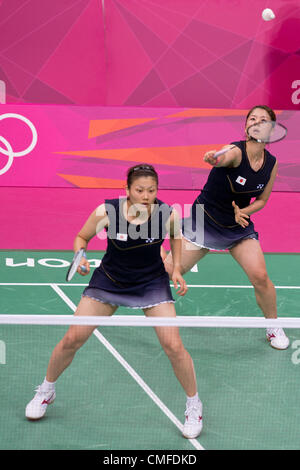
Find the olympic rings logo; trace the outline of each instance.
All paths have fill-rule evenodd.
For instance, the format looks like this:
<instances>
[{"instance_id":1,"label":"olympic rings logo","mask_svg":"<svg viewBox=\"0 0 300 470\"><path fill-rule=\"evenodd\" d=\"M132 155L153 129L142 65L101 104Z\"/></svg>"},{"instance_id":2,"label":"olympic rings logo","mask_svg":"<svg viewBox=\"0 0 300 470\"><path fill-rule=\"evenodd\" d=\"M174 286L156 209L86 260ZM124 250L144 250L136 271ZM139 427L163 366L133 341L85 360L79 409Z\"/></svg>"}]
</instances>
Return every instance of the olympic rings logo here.
<instances>
[{"instance_id":1,"label":"olympic rings logo","mask_svg":"<svg viewBox=\"0 0 300 470\"><path fill-rule=\"evenodd\" d=\"M6 173L10 168L12 164L15 157L20 157L24 156L28 154L33 150L36 145L37 141L37 132L35 127L29 119L21 115L13 113L7 113L0 116L0 121L4 119L10 118L14 118L22 121L26 123L30 129L32 133L32 140L29 146L23 151L15 152L14 151L10 143L2 136L0 136L0 141L6 148L6 149L0 146L0 153L8 157L7 163L5 165L0 171L0 175Z\"/></svg>"}]
</instances>

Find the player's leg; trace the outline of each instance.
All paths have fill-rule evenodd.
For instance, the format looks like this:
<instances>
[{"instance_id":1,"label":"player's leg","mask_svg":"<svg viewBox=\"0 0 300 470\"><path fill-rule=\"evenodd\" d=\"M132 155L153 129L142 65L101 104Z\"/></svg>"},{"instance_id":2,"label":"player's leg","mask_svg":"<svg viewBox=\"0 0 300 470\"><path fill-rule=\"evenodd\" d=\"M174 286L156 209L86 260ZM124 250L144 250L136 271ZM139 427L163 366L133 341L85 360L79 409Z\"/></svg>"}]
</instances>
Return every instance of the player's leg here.
<instances>
[{"instance_id":1,"label":"player's leg","mask_svg":"<svg viewBox=\"0 0 300 470\"><path fill-rule=\"evenodd\" d=\"M202 428L202 404L198 396L197 385L193 361L190 355L183 345L179 332L179 327L155 327L156 334L161 345L170 361L177 379L185 391L187 398L186 410L185 414L186 418L183 430L184 437L191 438L197 437L200 433ZM174 304L170 303L166 303L143 310L147 316L166 317L176 317Z\"/></svg>"},{"instance_id":2,"label":"player's leg","mask_svg":"<svg viewBox=\"0 0 300 470\"><path fill-rule=\"evenodd\" d=\"M230 251L231 254L244 270L254 288L257 303L266 318L273 319L277 319L277 310L276 291L274 286L268 275L264 256L259 241L252 239L245 239L233 247ZM267 329L267 336L270 341L272 346L279 349L286 349L289 344L288 339L281 328L272 329Z\"/></svg>"},{"instance_id":3,"label":"player's leg","mask_svg":"<svg viewBox=\"0 0 300 470\"><path fill-rule=\"evenodd\" d=\"M181 267L181 273L184 274L191 270L195 264L205 256L209 251L208 249L199 247L182 237ZM164 262L165 268L170 277L173 271L173 262L171 250L168 254L162 246L161 255Z\"/></svg>"},{"instance_id":4,"label":"player's leg","mask_svg":"<svg viewBox=\"0 0 300 470\"><path fill-rule=\"evenodd\" d=\"M188 396L194 396L197 392L197 387L193 363L191 357L184 347L179 332L179 328L175 327L155 327L155 330L158 337L159 341L170 361L174 370L176 376ZM174 303L165 303L144 310L147 316L166 317L176 317Z\"/></svg>"},{"instance_id":5,"label":"player's leg","mask_svg":"<svg viewBox=\"0 0 300 470\"><path fill-rule=\"evenodd\" d=\"M27 405L25 413L26 417L31 420L36 420L42 418L45 414L48 405L52 403L56 397L55 384L58 378L71 363L77 351L88 339L96 327L85 325L71 325L62 339L55 347L50 358L46 376L43 383L37 387L35 396ZM111 316L117 308L113 306L99 302L88 297L82 297L74 315L77 316Z\"/></svg>"},{"instance_id":6,"label":"player's leg","mask_svg":"<svg viewBox=\"0 0 300 470\"><path fill-rule=\"evenodd\" d=\"M244 270L254 288L256 299L258 304L266 318L277 318L277 308L275 287L269 278L266 267L264 256L258 241L253 239L246 239L239 243L230 250L231 254Z\"/></svg>"},{"instance_id":7,"label":"player's leg","mask_svg":"<svg viewBox=\"0 0 300 470\"><path fill-rule=\"evenodd\" d=\"M60 342L55 347L51 356L48 366L46 378L48 382L55 382L61 374L71 363L78 349L81 348L93 332L96 327L95 326L79 325L71 325L67 332ZM110 316L116 311L117 307L97 301L88 297L82 297L75 312L74 316Z\"/></svg>"}]
</instances>

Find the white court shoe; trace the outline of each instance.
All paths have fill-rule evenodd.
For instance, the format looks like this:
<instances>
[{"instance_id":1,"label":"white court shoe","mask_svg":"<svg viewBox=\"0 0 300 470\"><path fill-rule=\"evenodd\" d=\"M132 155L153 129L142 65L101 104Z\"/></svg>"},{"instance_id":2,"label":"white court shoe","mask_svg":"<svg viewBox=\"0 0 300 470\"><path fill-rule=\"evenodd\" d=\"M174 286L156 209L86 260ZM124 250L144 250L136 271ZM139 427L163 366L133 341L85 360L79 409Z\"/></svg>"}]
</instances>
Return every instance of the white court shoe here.
<instances>
[{"instance_id":1,"label":"white court shoe","mask_svg":"<svg viewBox=\"0 0 300 470\"><path fill-rule=\"evenodd\" d=\"M28 404L26 407L25 414L26 418L30 420L36 420L40 419L45 415L48 405L52 403L55 399L56 395L55 390L44 392L40 384L36 389L36 393L34 397Z\"/></svg>"},{"instance_id":2,"label":"white court shoe","mask_svg":"<svg viewBox=\"0 0 300 470\"><path fill-rule=\"evenodd\" d=\"M266 335L268 340L273 348L281 350L287 349L289 345L289 339L282 328L268 328L266 332Z\"/></svg>"},{"instance_id":3,"label":"white court shoe","mask_svg":"<svg viewBox=\"0 0 300 470\"><path fill-rule=\"evenodd\" d=\"M196 438L201 432L203 426L202 415L202 404L200 400L195 404L190 405L192 406L187 406L185 413L185 421L182 433L185 438L190 439Z\"/></svg>"}]
</instances>

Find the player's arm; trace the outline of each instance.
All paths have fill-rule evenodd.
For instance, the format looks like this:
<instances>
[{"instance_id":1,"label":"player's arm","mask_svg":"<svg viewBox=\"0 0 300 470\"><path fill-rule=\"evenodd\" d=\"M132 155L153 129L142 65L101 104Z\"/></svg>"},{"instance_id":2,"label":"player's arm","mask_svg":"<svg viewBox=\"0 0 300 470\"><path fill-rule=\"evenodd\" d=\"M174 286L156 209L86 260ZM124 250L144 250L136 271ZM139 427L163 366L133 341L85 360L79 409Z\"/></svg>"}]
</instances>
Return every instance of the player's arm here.
<instances>
[{"instance_id":1,"label":"player's arm","mask_svg":"<svg viewBox=\"0 0 300 470\"><path fill-rule=\"evenodd\" d=\"M204 157L204 161L215 167L235 167L239 165L241 161L241 151L238 147L230 145L225 145L221 150L228 148L228 151L216 158L214 156L218 150L212 150L205 153Z\"/></svg>"},{"instance_id":2,"label":"player's arm","mask_svg":"<svg viewBox=\"0 0 300 470\"><path fill-rule=\"evenodd\" d=\"M245 227L248 225L247 218L248 220L250 215L262 209L266 204L271 194L277 173L278 165L276 161L273 169L271 173L270 179L261 195L258 196L252 203L245 207L241 209L236 205L233 200L233 205L235 213L236 222Z\"/></svg>"},{"instance_id":3,"label":"player's arm","mask_svg":"<svg viewBox=\"0 0 300 470\"><path fill-rule=\"evenodd\" d=\"M79 232L76 236L74 242L73 247L75 252L82 248L86 250L89 240L99 233L106 227L108 226L108 218L107 214L105 210L105 204L102 204L92 212ZM89 274L89 264L87 260L83 257L81 264L87 268L87 272L84 274Z\"/></svg>"},{"instance_id":4,"label":"player's arm","mask_svg":"<svg viewBox=\"0 0 300 470\"><path fill-rule=\"evenodd\" d=\"M174 284L175 289L177 289L179 283L179 290L177 294L182 296L186 294L187 290L188 290L184 279L181 274L181 252L182 244L181 227L180 218L177 211L174 208L167 223L167 229L169 233L170 241L170 245L172 254L173 262L173 267L172 280Z\"/></svg>"},{"instance_id":5,"label":"player's arm","mask_svg":"<svg viewBox=\"0 0 300 470\"><path fill-rule=\"evenodd\" d=\"M86 249L87 245L91 238L92 238L96 235L108 225L108 219L107 214L105 210L105 204L102 204L95 209L90 215L83 226L79 232L76 236L74 242L74 252L78 251L78 249L82 248Z\"/></svg>"}]
</instances>

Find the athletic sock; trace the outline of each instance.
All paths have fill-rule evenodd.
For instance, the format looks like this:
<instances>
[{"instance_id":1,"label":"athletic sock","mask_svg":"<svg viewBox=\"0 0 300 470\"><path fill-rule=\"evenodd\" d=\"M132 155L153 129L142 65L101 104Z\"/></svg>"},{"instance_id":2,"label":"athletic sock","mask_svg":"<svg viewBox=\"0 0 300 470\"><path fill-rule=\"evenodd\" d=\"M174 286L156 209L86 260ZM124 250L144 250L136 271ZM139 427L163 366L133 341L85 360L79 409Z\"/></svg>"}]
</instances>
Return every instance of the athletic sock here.
<instances>
[{"instance_id":1,"label":"athletic sock","mask_svg":"<svg viewBox=\"0 0 300 470\"><path fill-rule=\"evenodd\" d=\"M41 386L41 387L44 392L53 391L55 390L55 386L56 382L48 382L45 378Z\"/></svg>"},{"instance_id":2,"label":"athletic sock","mask_svg":"<svg viewBox=\"0 0 300 470\"><path fill-rule=\"evenodd\" d=\"M200 400L197 392L195 395L191 397L187 396L187 405L190 405L197 404Z\"/></svg>"}]
</instances>

